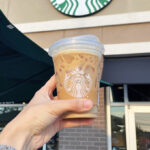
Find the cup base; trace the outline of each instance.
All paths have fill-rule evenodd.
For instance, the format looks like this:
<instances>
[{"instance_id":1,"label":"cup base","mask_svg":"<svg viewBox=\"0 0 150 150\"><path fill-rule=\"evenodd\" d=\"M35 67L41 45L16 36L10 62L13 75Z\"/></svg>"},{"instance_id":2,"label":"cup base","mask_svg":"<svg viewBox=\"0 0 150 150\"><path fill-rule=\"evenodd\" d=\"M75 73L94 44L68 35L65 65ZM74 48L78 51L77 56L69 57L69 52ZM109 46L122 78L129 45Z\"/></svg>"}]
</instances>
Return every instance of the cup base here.
<instances>
[{"instance_id":1,"label":"cup base","mask_svg":"<svg viewBox=\"0 0 150 150\"><path fill-rule=\"evenodd\" d=\"M90 111L83 113L69 113L65 115L64 115L63 119L68 119L71 118L69 119L73 118L71 119L75 118L73 119L78 118L97 118L98 116L98 110L97 106L94 106Z\"/></svg>"}]
</instances>

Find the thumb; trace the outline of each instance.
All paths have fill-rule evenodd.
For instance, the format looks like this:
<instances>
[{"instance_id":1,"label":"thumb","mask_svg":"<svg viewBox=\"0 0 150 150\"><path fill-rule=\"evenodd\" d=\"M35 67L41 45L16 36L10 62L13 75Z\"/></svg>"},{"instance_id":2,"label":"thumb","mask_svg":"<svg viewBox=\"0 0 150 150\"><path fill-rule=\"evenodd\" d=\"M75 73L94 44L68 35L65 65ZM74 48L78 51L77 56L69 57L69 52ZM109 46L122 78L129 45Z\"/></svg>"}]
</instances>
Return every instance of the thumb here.
<instances>
[{"instance_id":1,"label":"thumb","mask_svg":"<svg viewBox=\"0 0 150 150\"><path fill-rule=\"evenodd\" d=\"M47 108L49 113L58 117L65 113L70 112L77 112L77 113L81 112L85 112L90 110L93 106L93 102L91 100L85 99L78 99L74 100L56 100L50 101L50 103L51 104L47 105Z\"/></svg>"}]
</instances>

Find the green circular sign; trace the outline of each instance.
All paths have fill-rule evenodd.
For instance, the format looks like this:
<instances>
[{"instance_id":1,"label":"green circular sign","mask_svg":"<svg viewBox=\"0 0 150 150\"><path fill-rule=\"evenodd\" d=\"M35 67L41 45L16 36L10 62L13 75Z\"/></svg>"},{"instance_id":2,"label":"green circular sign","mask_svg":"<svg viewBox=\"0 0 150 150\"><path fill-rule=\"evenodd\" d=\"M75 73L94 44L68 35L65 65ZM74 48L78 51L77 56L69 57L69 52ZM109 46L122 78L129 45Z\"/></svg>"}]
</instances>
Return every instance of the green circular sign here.
<instances>
[{"instance_id":1,"label":"green circular sign","mask_svg":"<svg viewBox=\"0 0 150 150\"><path fill-rule=\"evenodd\" d=\"M90 15L94 13L99 11L109 4L112 0L50 0L53 6L59 11L64 14L72 16L81 16Z\"/></svg>"}]
</instances>

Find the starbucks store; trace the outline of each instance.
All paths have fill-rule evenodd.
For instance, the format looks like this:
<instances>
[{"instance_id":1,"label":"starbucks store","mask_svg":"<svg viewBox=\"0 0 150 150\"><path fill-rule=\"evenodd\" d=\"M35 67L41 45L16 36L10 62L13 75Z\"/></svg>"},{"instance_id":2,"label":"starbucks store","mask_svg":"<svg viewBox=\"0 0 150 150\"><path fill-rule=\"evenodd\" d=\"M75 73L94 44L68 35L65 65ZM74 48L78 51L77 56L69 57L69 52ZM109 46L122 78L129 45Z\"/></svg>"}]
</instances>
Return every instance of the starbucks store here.
<instances>
[{"instance_id":1,"label":"starbucks store","mask_svg":"<svg viewBox=\"0 0 150 150\"><path fill-rule=\"evenodd\" d=\"M47 150L150 150L150 68L149 70L150 62L150 1L148 0L93 0L94 1L86 0L81 1L77 0L30 0L26 1L14 0L0 0L0 20L7 18L12 24L7 24L0 22L0 27L4 27L0 32L0 63L0 68L3 68L0 72L0 130L14 117L15 117L30 100L34 92L39 89L42 85L50 76L43 75L39 81L38 88L35 88L37 84L34 80L29 87L24 90L24 96L22 96L21 86L23 86L19 73L16 75L13 71L11 75L20 82L19 88L15 88L17 94L12 95L14 86L12 81L11 89L8 89L4 81L8 81L9 76L7 72L13 68L17 70L18 64L14 67L12 63L9 66L10 69L5 69L6 61L11 61L11 57L6 59L6 49L13 52L14 50L23 55L34 55L38 61L46 61L46 58L42 60L42 52L37 52L34 48L30 54L23 45L16 41L18 34L14 33L14 38L9 39L11 36L5 36L15 28L15 33L22 32L18 35L23 38L32 40L32 44L38 45L41 49L44 53L48 53L48 48L55 42L60 39L79 35L92 34L96 35L104 45L104 62L102 62L100 67L103 71L100 83L99 110L97 118L92 126L65 129L56 134L52 139L40 149ZM29 73L32 66L26 66L29 70L21 70L21 72ZM33 64L36 66L44 67L43 65ZM19 43L22 48L18 48ZM30 93L31 97L26 96ZM29 90L30 87L35 90ZM14 40L11 42L7 41Z\"/></svg>"}]
</instances>

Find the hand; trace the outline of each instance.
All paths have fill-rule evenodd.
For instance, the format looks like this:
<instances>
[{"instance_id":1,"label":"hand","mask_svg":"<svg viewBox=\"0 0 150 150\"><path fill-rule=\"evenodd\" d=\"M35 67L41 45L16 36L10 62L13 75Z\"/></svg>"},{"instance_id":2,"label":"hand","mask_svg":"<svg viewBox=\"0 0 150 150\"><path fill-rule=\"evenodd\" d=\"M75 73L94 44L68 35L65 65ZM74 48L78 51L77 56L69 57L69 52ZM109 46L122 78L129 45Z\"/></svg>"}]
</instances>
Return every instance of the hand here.
<instances>
[{"instance_id":1,"label":"hand","mask_svg":"<svg viewBox=\"0 0 150 150\"><path fill-rule=\"evenodd\" d=\"M88 111L92 108L93 104L92 101L88 100L57 100L56 101L57 97L53 97L53 92L56 87L56 80L54 75L34 96L33 98L27 106L6 126L0 135L0 144L4 144L9 145L17 149L18 150L35 150L42 146L44 144L48 142L56 133L57 132L64 128L77 127L75 126L89 125L93 123L93 119L67 119L63 120L62 115L67 112L84 112Z\"/></svg>"}]
</instances>

